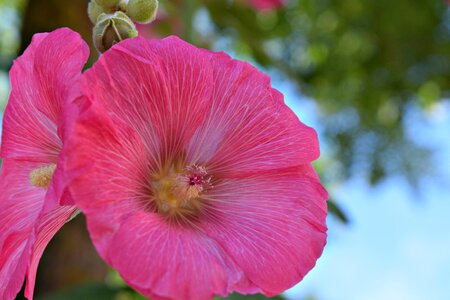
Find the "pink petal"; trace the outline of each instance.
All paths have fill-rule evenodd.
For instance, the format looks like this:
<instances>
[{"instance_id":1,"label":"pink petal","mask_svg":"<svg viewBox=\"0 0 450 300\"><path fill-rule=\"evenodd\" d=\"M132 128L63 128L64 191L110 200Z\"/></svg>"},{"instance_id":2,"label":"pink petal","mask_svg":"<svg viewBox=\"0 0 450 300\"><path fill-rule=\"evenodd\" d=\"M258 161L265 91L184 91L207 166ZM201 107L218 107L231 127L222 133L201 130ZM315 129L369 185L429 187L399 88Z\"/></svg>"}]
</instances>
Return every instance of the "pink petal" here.
<instances>
[{"instance_id":1,"label":"pink petal","mask_svg":"<svg viewBox=\"0 0 450 300\"><path fill-rule=\"evenodd\" d=\"M234 283L239 280L240 275L221 248L212 240L194 228L186 228L175 223L169 223L157 214L150 214L142 212L129 217L123 224L112 240L107 252L103 251L107 256L112 266L118 270L130 285L154 300L161 299L194 299L203 300L212 299L215 294L225 295L229 293ZM96 230L96 217L91 215L89 228Z\"/></svg>"},{"instance_id":2,"label":"pink petal","mask_svg":"<svg viewBox=\"0 0 450 300\"><path fill-rule=\"evenodd\" d=\"M18 162L8 159L4 159L2 165L2 171L0 183L0 227L0 298L5 300L14 299L21 288L24 280L26 270L28 266L32 246L35 240L34 228L38 219L42 206L45 195L45 190L32 187L29 182L29 172L38 167L40 163Z\"/></svg>"},{"instance_id":3,"label":"pink petal","mask_svg":"<svg viewBox=\"0 0 450 300\"><path fill-rule=\"evenodd\" d=\"M31 45L20 58L16 60L11 71L11 84L12 88L10 98L4 114L1 157L13 158L44 162L55 161L62 146L57 130L62 105L77 92L77 82L81 75L80 71L87 58L88 50L87 46L82 40L78 34L68 29L60 29L51 33L36 36Z\"/></svg>"},{"instance_id":4,"label":"pink petal","mask_svg":"<svg viewBox=\"0 0 450 300\"><path fill-rule=\"evenodd\" d=\"M138 137L132 131L124 132L113 125L93 104L88 110L84 111L76 127L76 142L70 149L65 169L79 174L70 186L72 195L87 217L90 235L101 257L120 272L129 285L155 300L162 299L211 299L214 294L227 294L236 281L240 280L242 274L234 268L233 264L217 244L206 236L195 230L183 228L163 221L159 215L149 211L147 195L148 191L148 176L151 170L146 162L148 156Z\"/></svg>"},{"instance_id":5,"label":"pink petal","mask_svg":"<svg viewBox=\"0 0 450 300\"><path fill-rule=\"evenodd\" d=\"M98 239L107 244L111 236L119 227L121 223L130 214L145 208L145 203L140 203L141 195L146 192L147 184L146 178L151 172L150 165L151 157L137 134L127 126L116 126L117 124L110 121L93 103L92 106L86 107L76 124L73 144L69 141L64 169L67 177L76 178L72 181L70 192L78 205L82 208L84 213L97 212L99 208L103 211L98 217L103 219L104 223L99 231L91 232L91 236L94 240Z\"/></svg>"},{"instance_id":6,"label":"pink petal","mask_svg":"<svg viewBox=\"0 0 450 300\"><path fill-rule=\"evenodd\" d=\"M3 159L2 171L0 205L0 299L13 299L21 287L27 271L30 282L27 294L31 299L34 282L35 269L43 250L43 245L47 243L65 219L65 212L57 213L60 209L52 213L46 214L57 207L64 191L59 178L60 172L58 167L48 190L32 186L29 177L31 171L40 167L57 163L62 144L60 139L63 135L61 131L66 124L68 118L61 118L63 107L79 95L78 81L81 75L81 69L87 58L87 47L78 34L68 29L60 29L48 34L40 34L35 36L31 45L15 63L11 71L12 92L5 113L3 124L3 134L1 155ZM55 224L41 225L51 219L55 220ZM63 212L74 208L61 208ZM33 266L29 270L31 262Z\"/></svg>"},{"instance_id":7,"label":"pink petal","mask_svg":"<svg viewBox=\"0 0 450 300\"><path fill-rule=\"evenodd\" d=\"M278 294L298 283L313 266L321 254L326 241L326 201L327 195L311 166L306 165L301 168L263 173L257 176L246 178L225 180L216 186L205 198L207 205L204 209L206 216L203 222L208 235L222 246L230 257L243 272L253 287L259 287L264 294L271 296ZM252 292L248 286L239 286L237 290L244 293Z\"/></svg>"},{"instance_id":8,"label":"pink petal","mask_svg":"<svg viewBox=\"0 0 450 300\"><path fill-rule=\"evenodd\" d=\"M181 151L181 147L189 140L202 119L211 94L212 78L212 71L202 51L176 38L168 38L161 42L155 41L150 42L140 38L125 40L104 54L91 70L87 71L83 81L84 92L92 102L99 102L107 111L111 119L120 124L118 127L128 126L135 130L153 155L158 155L154 159L155 163L159 163Z\"/></svg>"},{"instance_id":9,"label":"pink petal","mask_svg":"<svg viewBox=\"0 0 450 300\"><path fill-rule=\"evenodd\" d=\"M66 188L73 178L67 176L64 167L67 156L66 150L68 147L69 142L72 135L79 111L79 103L80 97L71 102L65 104L60 116L58 130L64 145L59 155L58 160L57 167L54 173L51 184L49 188L48 194L52 194L52 199L55 201L46 201L44 207L44 212L48 212L56 208L61 205L64 206L71 206L75 204L69 192Z\"/></svg>"},{"instance_id":10,"label":"pink petal","mask_svg":"<svg viewBox=\"0 0 450 300\"><path fill-rule=\"evenodd\" d=\"M223 54L215 54L212 61L214 72L214 88L211 107L191 141L188 147L187 153L189 162L206 165L208 170L222 176L234 176L238 174L288 167L310 162L319 157L319 149L317 136L314 130L301 123L295 115L284 103L282 94L271 88L269 77L263 74L253 67L246 63L234 60Z\"/></svg>"},{"instance_id":11,"label":"pink petal","mask_svg":"<svg viewBox=\"0 0 450 300\"><path fill-rule=\"evenodd\" d=\"M258 10L270 10L279 8L283 6L284 5L284 1L282 0L250 0L251 5L252 5Z\"/></svg>"},{"instance_id":12,"label":"pink petal","mask_svg":"<svg viewBox=\"0 0 450 300\"><path fill-rule=\"evenodd\" d=\"M25 296L29 299L33 299L33 295L36 275L39 261L47 245L60 228L75 215L78 209L74 206L62 206L43 215L40 220L39 226L37 227L36 240L32 249L31 260L27 273L27 281L25 291Z\"/></svg>"},{"instance_id":13,"label":"pink petal","mask_svg":"<svg viewBox=\"0 0 450 300\"><path fill-rule=\"evenodd\" d=\"M185 229L162 221L160 216L149 211L147 195L148 191L148 176L151 171L148 164L148 154L137 136L131 131L123 132L124 128L117 128L93 105L83 112L76 127L76 141L70 149L66 163L66 169L70 173L79 173L71 184L70 190L76 202L87 216L90 235L101 257L118 270L130 285L152 299L211 299L214 294L228 294L235 283L242 280L242 276L218 245L212 240L194 229Z\"/></svg>"}]
</instances>

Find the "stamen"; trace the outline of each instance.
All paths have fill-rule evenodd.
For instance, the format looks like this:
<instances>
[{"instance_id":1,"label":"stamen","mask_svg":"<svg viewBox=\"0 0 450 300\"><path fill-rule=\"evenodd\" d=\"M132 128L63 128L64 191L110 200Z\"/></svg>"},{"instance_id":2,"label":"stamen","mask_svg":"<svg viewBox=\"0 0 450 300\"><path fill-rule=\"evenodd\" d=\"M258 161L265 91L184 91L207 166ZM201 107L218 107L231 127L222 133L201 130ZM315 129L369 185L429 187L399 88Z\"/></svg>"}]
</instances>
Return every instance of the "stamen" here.
<instances>
[{"instance_id":1,"label":"stamen","mask_svg":"<svg viewBox=\"0 0 450 300\"><path fill-rule=\"evenodd\" d=\"M206 189L211 187L210 178L207 173L205 168L194 165L186 167L186 168L184 173L178 175L175 181L175 183L172 191L177 198L187 200L198 197L202 191Z\"/></svg>"},{"instance_id":2,"label":"stamen","mask_svg":"<svg viewBox=\"0 0 450 300\"><path fill-rule=\"evenodd\" d=\"M160 176L152 181L152 189L157 211L165 215L172 216L180 216L184 217L190 215L196 215L200 208L201 204L201 194L206 190L212 188L211 177L207 175L206 168L194 165L191 165L177 172L173 168L163 176Z\"/></svg>"},{"instance_id":3,"label":"stamen","mask_svg":"<svg viewBox=\"0 0 450 300\"><path fill-rule=\"evenodd\" d=\"M51 164L35 169L31 171L29 176L31 184L36 187L43 188L47 189L52 179L53 174L56 168L56 164Z\"/></svg>"}]
</instances>

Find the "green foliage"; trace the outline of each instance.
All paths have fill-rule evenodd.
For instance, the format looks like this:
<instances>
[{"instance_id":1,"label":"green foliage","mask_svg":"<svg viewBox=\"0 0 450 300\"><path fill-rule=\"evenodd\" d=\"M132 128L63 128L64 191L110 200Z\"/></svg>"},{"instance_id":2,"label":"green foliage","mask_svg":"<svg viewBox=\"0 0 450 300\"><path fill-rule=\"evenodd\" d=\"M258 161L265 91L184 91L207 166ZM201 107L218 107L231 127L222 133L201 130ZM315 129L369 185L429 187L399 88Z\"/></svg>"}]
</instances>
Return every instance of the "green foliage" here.
<instances>
[{"instance_id":1,"label":"green foliage","mask_svg":"<svg viewBox=\"0 0 450 300\"><path fill-rule=\"evenodd\" d=\"M283 76L291 79L303 93L317 101L322 114L321 122L325 128L325 133L332 150L333 160L340 163L341 177L333 180L344 180L352 175L365 176L373 183L377 183L388 174L404 174L413 182L422 174L428 162L423 158L428 156L427 150L419 148L411 142L405 134L405 113L412 105L427 109L448 94L450 86L450 35L446 18L448 14L445 1L439 0L412 1L406 0L381 0L377 1L357 0L313 0L291 1L289 6L277 12L255 12L252 8L235 2L203 0L216 29L218 38L228 37L233 40L232 44L239 53L249 56L262 65L280 72ZM397 155L409 151L408 155Z\"/></svg>"},{"instance_id":2,"label":"green foliage","mask_svg":"<svg viewBox=\"0 0 450 300\"><path fill-rule=\"evenodd\" d=\"M80 286L50 295L44 296L37 299L40 300L77 300L81 299L86 300L104 300L115 299L120 292L118 289L111 288L103 284L85 284L87 285Z\"/></svg>"}]
</instances>

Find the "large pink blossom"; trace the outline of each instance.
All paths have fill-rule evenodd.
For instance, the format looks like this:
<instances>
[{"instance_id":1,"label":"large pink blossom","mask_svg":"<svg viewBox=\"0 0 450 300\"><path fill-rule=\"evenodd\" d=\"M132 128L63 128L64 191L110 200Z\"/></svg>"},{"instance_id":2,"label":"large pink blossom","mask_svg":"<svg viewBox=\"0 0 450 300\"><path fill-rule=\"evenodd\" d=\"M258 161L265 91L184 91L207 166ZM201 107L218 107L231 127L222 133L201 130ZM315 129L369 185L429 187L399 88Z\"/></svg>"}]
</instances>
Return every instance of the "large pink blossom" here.
<instances>
[{"instance_id":1,"label":"large pink blossom","mask_svg":"<svg viewBox=\"0 0 450 300\"><path fill-rule=\"evenodd\" d=\"M326 193L310 163L320 155L316 132L304 125L284 103L282 94L271 87L269 78L248 64L235 60L224 54L198 49L174 37L158 41L150 41L140 38L123 41L104 54L94 66L83 75L82 86L85 98L69 149L66 165L67 175L76 178L70 186L71 196L86 215L91 238L103 259L119 271L128 284L153 300L211 299L215 294L226 295L231 292L277 294L298 283L313 266L322 252L326 239Z\"/></svg>"},{"instance_id":2,"label":"large pink blossom","mask_svg":"<svg viewBox=\"0 0 450 300\"><path fill-rule=\"evenodd\" d=\"M5 300L14 299L27 276L26 297L32 299L37 266L44 249L57 230L75 213L76 209L65 195L64 182L60 167L63 158L60 154L65 133L70 123L73 107L69 106L70 99L79 96L79 80L81 76L81 69L87 58L88 48L77 34L67 29L61 29L51 33L35 35L31 44L22 56L15 61L10 74L12 89L8 104L4 113L1 156L3 160L0 183L0 299ZM59 205L64 201L68 205Z\"/></svg>"}]
</instances>

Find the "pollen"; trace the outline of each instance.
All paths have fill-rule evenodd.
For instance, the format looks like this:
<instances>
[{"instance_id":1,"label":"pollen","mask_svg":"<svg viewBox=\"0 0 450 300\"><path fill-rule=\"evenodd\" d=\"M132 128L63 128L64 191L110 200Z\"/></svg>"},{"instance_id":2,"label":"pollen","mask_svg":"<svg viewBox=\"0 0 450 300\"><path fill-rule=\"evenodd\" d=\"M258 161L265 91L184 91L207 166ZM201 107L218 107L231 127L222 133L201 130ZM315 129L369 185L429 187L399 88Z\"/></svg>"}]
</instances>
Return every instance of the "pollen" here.
<instances>
[{"instance_id":1,"label":"pollen","mask_svg":"<svg viewBox=\"0 0 450 300\"><path fill-rule=\"evenodd\" d=\"M168 216L175 216L183 217L194 216L199 212L202 202L201 197L206 191L212 188L211 178L204 167L194 165L190 165L178 171L173 167L162 176L155 178L152 183L153 196L157 211L162 214Z\"/></svg>"},{"instance_id":2,"label":"pollen","mask_svg":"<svg viewBox=\"0 0 450 300\"><path fill-rule=\"evenodd\" d=\"M52 179L53 174L56 168L56 164L51 164L35 169L31 171L29 176L31 184L36 187L43 188L47 189Z\"/></svg>"}]
</instances>

